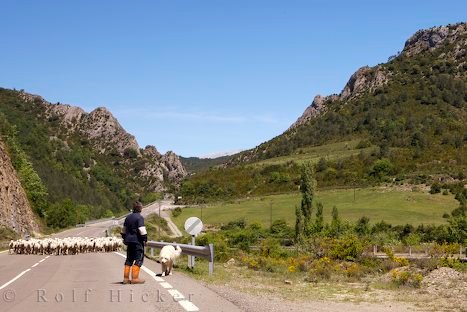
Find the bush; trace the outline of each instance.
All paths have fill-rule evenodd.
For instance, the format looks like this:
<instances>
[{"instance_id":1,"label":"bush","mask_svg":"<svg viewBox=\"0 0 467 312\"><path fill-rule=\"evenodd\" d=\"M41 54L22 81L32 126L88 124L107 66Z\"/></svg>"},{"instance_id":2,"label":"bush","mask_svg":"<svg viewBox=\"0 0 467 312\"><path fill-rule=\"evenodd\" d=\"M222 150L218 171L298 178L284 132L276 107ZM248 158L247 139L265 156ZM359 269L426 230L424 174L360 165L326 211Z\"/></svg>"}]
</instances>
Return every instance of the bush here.
<instances>
[{"instance_id":1,"label":"bush","mask_svg":"<svg viewBox=\"0 0 467 312\"><path fill-rule=\"evenodd\" d=\"M230 259L232 255L231 254L228 246L226 242L227 241L226 237L222 234L216 233L207 233L201 235L197 237L197 244L203 246L210 244L214 244L214 255L216 261L226 261Z\"/></svg>"},{"instance_id":2,"label":"bush","mask_svg":"<svg viewBox=\"0 0 467 312\"><path fill-rule=\"evenodd\" d=\"M271 232L274 236L279 237L291 237L295 234L292 233L294 232L292 228L288 226L285 220L283 219L280 219L273 221L271 228Z\"/></svg>"},{"instance_id":3,"label":"bush","mask_svg":"<svg viewBox=\"0 0 467 312\"><path fill-rule=\"evenodd\" d=\"M335 240L333 245L331 246L330 253L331 258L335 259L344 260L348 260L352 261L360 257L364 249L364 245L360 239L354 235L348 235L348 236Z\"/></svg>"},{"instance_id":4,"label":"bush","mask_svg":"<svg viewBox=\"0 0 467 312\"><path fill-rule=\"evenodd\" d=\"M260 251L261 256L263 257L280 258L286 256L287 254L283 251L279 242L279 240L272 238L266 238L261 242Z\"/></svg>"},{"instance_id":5,"label":"bush","mask_svg":"<svg viewBox=\"0 0 467 312\"><path fill-rule=\"evenodd\" d=\"M429 193L432 194L440 193L441 191L441 185L438 183L436 182L432 184L430 189Z\"/></svg>"},{"instance_id":6,"label":"bush","mask_svg":"<svg viewBox=\"0 0 467 312\"><path fill-rule=\"evenodd\" d=\"M155 202L161 199L162 199L162 194L157 192L151 192L144 195L140 198L140 202L144 205Z\"/></svg>"},{"instance_id":7,"label":"bush","mask_svg":"<svg viewBox=\"0 0 467 312\"><path fill-rule=\"evenodd\" d=\"M308 272L308 280L312 281L316 281L318 279L326 279L326 280L330 279L332 275L335 271L335 265L331 259L327 257L326 257L321 258L321 259L313 261Z\"/></svg>"},{"instance_id":8,"label":"bush","mask_svg":"<svg viewBox=\"0 0 467 312\"><path fill-rule=\"evenodd\" d=\"M179 216L180 214L181 216L182 210L180 207L178 207L172 210L172 216L175 218Z\"/></svg>"},{"instance_id":9,"label":"bush","mask_svg":"<svg viewBox=\"0 0 467 312\"><path fill-rule=\"evenodd\" d=\"M394 269L391 273L391 280L395 285L400 286L407 286L412 287L419 288L423 279L423 277L421 274L413 272L409 270L404 270Z\"/></svg>"},{"instance_id":10,"label":"bush","mask_svg":"<svg viewBox=\"0 0 467 312\"><path fill-rule=\"evenodd\" d=\"M232 221L228 222L228 224L226 225L221 226L221 230L226 230L241 229L245 229L246 225L246 223L245 218L239 218L239 219Z\"/></svg>"},{"instance_id":11,"label":"bush","mask_svg":"<svg viewBox=\"0 0 467 312\"><path fill-rule=\"evenodd\" d=\"M381 159L377 160L376 160L369 174L381 180L385 177L392 174L394 171L394 166L389 159Z\"/></svg>"},{"instance_id":12,"label":"bush","mask_svg":"<svg viewBox=\"0 0 467 312\"><path fill-rule=\"evenodd\" d=\"M76 225L78 220L78 214L75 206L70 199L66 199L61 202L53 204L48 208L46 217L47 225L53 228L64 228Z\"/></svg>"}]
</instances>

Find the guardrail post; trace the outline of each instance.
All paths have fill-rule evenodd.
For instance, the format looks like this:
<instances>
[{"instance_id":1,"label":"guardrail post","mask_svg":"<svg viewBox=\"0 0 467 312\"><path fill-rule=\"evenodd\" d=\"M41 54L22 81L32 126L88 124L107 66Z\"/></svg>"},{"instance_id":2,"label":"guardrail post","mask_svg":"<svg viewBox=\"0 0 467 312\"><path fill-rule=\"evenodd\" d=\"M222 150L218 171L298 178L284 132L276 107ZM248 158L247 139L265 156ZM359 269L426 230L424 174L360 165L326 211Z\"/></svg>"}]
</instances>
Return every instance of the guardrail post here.
<instances>
[{"instance_id":1,"label":"guardrail post","mask_svg":"<svg viewBox=\"0 0 467 312\"><path fill-rule=\"evenodd\" d=\"M151 257L154 257L154 248L152 247L151 246L150 251Z\"/></svg>"},{"instance_id":2,"label":"guardrail post","mask_svg":"<svg viewBox=\"0 0 467 312\"><path fill-rule=\"evenodd\" d=\"M214 264L214 247L212 243L207 246L201 246L182 244L152 241L148 241L146 247L147 248L151 248L151 254L153 249L160 249L165 246L170 245L175 247L178 245L182 249L182 253L188 255L189 262L188 263L190 267L190 259L193 257L199 257L205 259L209 262L209 274L213 274Z\"/></svg>"},{"instance_id":3,"label":"guardrail post","mask_svg":"<svg viewBox=\"0 0 467 312\"><path fill-rule=\"evenodd\" d=\"M209 244L209 246L211 258L209 262L209 275L212 275L213 274L214 266L214 251L213 244Z\"/></svg>"}]
</instances>

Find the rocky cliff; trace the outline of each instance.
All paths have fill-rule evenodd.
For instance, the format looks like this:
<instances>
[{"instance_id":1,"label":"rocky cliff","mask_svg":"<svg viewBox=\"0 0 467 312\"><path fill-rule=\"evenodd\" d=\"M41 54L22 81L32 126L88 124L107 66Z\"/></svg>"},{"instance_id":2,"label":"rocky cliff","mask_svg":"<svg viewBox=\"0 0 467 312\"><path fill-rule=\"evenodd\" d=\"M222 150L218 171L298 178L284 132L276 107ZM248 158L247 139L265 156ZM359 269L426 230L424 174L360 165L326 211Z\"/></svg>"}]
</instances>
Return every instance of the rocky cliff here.
<instances>
[{"instance_id":1,"label":"rocky cliff","mask_svg":"<svg viewBox=\"0 0 467 312\"><path fill-rule=\"evenodd\" d=\"M154 146L147 146L142 152L143 157L147 157L150 161L146 162L143 169L139 172L138 177L146 181L149 187L155 191L163 191L168 183L178 185L187 174L187 172L184 167L179 158L176 154L170 151L163 155L160 154Z\"/></svg>"},{"instance_id":2,"label":"rocky cliff","mask_svg":"<svg viewBox=\"0 0 467 312\"><path fill-rule=\"evenodd\" d=\"M30 205L13 167L4 144L0 140L0 225L11 229L20 234L27 234L34 232L38 232L39 229Z\"/></svg>"},{"instance_id":3,"label":"rocky cliff","mask_svg":"<svg viewBox=\"0 0 467 312\"><path fill-rule=\"evenodd\" d=\"M174 153L170 151L163 155L160 154L154 146L147 146L144 150L140 148L134 136L125 131L125 130L111 112L104 107L99 107L89 113L78 107L66 104L52 104L45 100L40 96L22 92L21 96L23 100L42 106L45 112L45 118L52 121L57 120L62 127L66 131L68 136L73 135L77 135L88 140L94 150L101 154L111 154L115 156L123 158L122 162L130 167L138 167L138 169L133 171L136 179L140 179L146 183L149 191L161 191L165 190L169 184L173 184L178 185L187 174L178 156Z\"/></svg>"},{"instance_id":4,"label":"rocky cliff","mask_svg":"<svg viewBox=\"0 0 467 312\"><path fill-rule=\"evenodd\" d=\"M332 95L324 97L320 95L316 96L311 104L305 111L289 129L294 129L303 124L327 111L327 104L337 100L346 101L351 99L365 92L372 92L377 88L381 87L390 81L392 73L380 65L372 67L364 66L359 69L352 75L339 95ZM441 56L444 58L454 58L459 61L459 66L466 64L466 50L467 42L466 33L467 23L461 23L457 24L437 27L418 31L405 42L404 49L400 55L410 57L424 52L433 50L441 47L447 43L456 43L455 49L451 49L445 54Z\"/></svg>"}]
</instances>

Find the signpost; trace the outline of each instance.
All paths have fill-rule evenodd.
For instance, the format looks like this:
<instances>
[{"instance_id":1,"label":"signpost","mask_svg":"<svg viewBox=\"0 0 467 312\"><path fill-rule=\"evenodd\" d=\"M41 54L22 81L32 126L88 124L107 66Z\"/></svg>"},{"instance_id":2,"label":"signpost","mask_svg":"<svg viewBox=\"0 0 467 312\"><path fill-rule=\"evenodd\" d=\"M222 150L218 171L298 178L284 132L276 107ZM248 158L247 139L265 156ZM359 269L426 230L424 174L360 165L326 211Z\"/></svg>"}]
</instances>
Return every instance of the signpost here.
<instances>
[{"instance_id":1,"label":"signpost","mask_svg":"<svg viewBox=\"0 0 467 312\"><path fill-rule=\"evenodd\" d=\"M184 227L186 232L191 235L192 239L192 245L195 246L195 236L201 232L203 228L203 224L201 220L199 218L195 217L189 217L185 222ZM194 268L195 264L195 257L193 256L188 256L188 267L190 268Z\"/></svg>"}]
</instances>

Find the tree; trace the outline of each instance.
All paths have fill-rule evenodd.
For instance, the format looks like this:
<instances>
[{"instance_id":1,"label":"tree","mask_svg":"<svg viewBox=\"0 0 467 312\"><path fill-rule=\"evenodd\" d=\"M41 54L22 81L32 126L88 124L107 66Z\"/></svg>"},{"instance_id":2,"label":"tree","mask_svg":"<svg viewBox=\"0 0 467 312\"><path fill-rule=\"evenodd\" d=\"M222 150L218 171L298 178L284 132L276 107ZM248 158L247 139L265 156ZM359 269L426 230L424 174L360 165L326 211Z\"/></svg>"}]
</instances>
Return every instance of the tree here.
<instances>
[{"instance_id":1,"label":"tree","mask_svg":"<svg viewBox=\"0 0 467 312\"><path fill-rule=\"evenodd\" d=\"M363 216L358 220L356 225L355 226L355 231L359 236L363 236L368 234L369 232L369 218L365 216Z\"/></svg>"},{"instance_id":2,"label":"tree","mask_svg":"<svg viewBox=\"0 0 467 312\"><path fill-rule=\"evenodd\" d=\"M301 242L303 238L304 233L303 218L302 210L297 206L295 208L296 219L295 228L295 241L297 242Z\"/></svg>"},{"instance_id":3,"label":"tree","mask_svg":"<svg viewBox=\"0 0 467 312\"><path fill-rule=\"evenodd\" d=\"M370 174L375 177L379 179L382 179L388 175L392 174L393 172L394 167L392 163L387 159L378 159L380 160L376 160L371 170Z\"/></svg>"},{"instance_id":4,"label":"tree","mask_svg":"<svg viewBox=\"0 0 467 312\"><path fill-rule=\"evenodd\" d=\"M69 226L75 226L78 218L76 208L73 203L70 199L66 199L61 202L56 203L50 206L47 211L47 215L46 219L47 221L47 225L53 228L65 228Z\"/></svg>"},{"instance_id":5,"label":"tree","mask_svg":"<svg viewBox=\"0 0 467 312\"><path fill-rule=\"evenodd\" d=\"M411 233L405 237L404 240L405 245L409 247L409 255L413 254L412 253L412 246L415 246L419 244L421 240L421 238L419 234L415 233Z\"/></svg>"},{"instance_id":6,"label":"tree","mask_svg":"<svg viewBox=\"0 0 467 312\"><path fill-rule=\"evenodd\" d=\"M300 188L302 193L301 210L303 215L304 221L304 232L306 236L310 235L312 223L311 225L312 208L313 200L316 190L316 181L314 178L314 172L313 167L309 161L302 166L301 182L301 186Z\"/></svg>"},{"instance_id":7,"label":"tree","mask_svg":"<svg viewBox=\"0 0 467 312\"><path fill-rule=\"evenodd\" d=\"M447 220L449 224L448 231L450 235L451 241L453 241L464 245L467 241L467 217L466 213L467 209L463 203L458 207L451 212L451 216Z\"/></svg>"},{"instance_id":8,"label":"tree","mask_svg":"<svg viewBox=\"0 0 467 312\"><path fill-rule=\"evenodd\" d=\"M314 232L317 233L323 232L322 231L324 227L323 210L323 204L320 202L318 202L316 206L317 208L315 223L314 228Z\"/></svg>"},{"instance_id":9,"label":"tree","mask_svg":"<svg viewBox=\"0 0 467 312\"><path fill-rule=\"evenodd\" d=\"M333 206L332 213L332 219L330 229L331 235L338 237L342 230L341 221L338 214L338 210L336 206Z\"/></svg>"}]
</instances>

